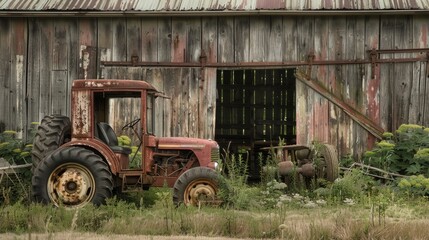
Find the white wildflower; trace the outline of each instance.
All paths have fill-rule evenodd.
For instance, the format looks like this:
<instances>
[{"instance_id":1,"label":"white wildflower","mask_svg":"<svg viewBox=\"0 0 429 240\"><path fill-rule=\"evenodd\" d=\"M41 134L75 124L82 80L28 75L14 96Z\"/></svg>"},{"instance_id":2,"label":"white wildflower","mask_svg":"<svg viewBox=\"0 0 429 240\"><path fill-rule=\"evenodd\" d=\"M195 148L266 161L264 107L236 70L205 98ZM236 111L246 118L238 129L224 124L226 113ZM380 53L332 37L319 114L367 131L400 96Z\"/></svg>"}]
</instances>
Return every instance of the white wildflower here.
<instances>
[{"instance_id":1,"label":"white wildflower","mask_svg":"<svg viewBox=\"0 0 429 240\"><path fill-rule=\"evenodd\" d=\"M294 193L293 196L294 199L298 200L302 200L303 198L304 197L298 194L299 193Z\"/></svg>"},{"instance_id":2,"label":"white wildflower","mask_svg":"<svg viewBox=\"0 0 429 240\"><path fill-rule=\"evenodd\" d=\"M317 204L312 201L307 201L309 202L306 202L303 206L307 208L313 208L317 207Z\"/></svg>"},{"instance_id":3,"label":"white wildflower","mask_svg":"<svg viewBox=\"0 0 429 240\"><path fill-rule=\"evenodd\" d=\"M322 199L318 199L317 201L316 199L316 203L319 205L326 205L326 201Z\"/></svg>"},{"instance_id":4,"label":"white wildflower","mask_svg":"<svg viewBox=\"0 0 429 240\"><path fill-rule=\"evenodd\" d=\"M291 202L292 200L293 199L289 196L284 194L280 196L279 199L280 202Z\"/></svg>"},{"instance_id":5,"label":"white wildflower","mask_svg":"<svg viewBox=\"0 0 429 240\"><path fill-rule=\"evenodd\" d=\"M282 190L286 188L288 186L284 183L283 182L279 183L276 183L273 188L278 190Z\"/></svg>"},{"instance_id":6,"label":"white wildflower","mask_svg":"<svg viewBox=\"0 0 429 240\"><path fill-rule=\"evenodd\" d=\"M355 203L353 199L347 198L343 201L346 205L351 205L349 206L355 205Z\"/></svg>"}]
</instances>

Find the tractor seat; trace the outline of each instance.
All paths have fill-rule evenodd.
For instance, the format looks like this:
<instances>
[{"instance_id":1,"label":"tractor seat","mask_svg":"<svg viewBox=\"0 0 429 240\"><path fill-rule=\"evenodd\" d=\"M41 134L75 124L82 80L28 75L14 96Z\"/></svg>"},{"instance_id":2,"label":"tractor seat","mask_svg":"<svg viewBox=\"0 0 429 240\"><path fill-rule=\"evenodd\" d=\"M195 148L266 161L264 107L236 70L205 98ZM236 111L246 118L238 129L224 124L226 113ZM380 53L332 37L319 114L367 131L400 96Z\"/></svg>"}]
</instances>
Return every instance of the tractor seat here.
<instances>
[{"instance_id":1,"label":"tractor seat","mask_svg":"<svg viewBox=\"0 0 429 240\"><path fill-rule=\"evenodd\" d=\"M131 153L131 149L127 147L119 146L116 134L115 133L110 125L104 122L97 123L98 138L105 143L116 153L120 153L128 155Z\"/></svg>"}]
</instances>

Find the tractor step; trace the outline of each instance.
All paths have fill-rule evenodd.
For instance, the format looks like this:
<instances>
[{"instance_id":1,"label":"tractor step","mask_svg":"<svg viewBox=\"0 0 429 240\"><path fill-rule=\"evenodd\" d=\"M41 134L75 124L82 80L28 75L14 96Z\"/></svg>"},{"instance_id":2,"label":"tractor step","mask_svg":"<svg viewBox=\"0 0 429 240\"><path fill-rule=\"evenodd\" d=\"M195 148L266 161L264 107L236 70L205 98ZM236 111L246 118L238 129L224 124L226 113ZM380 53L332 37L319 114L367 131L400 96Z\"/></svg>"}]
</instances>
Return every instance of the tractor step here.
<instances>
[{"instance_id":1,"label":"tractor step","mask_svg":"<svg viewBox=\"0 0 429 240\"><path fill-rule=\"evenodd\" d=\"M153 181L152 177L145 174L140 170L128 170L125 172L121 172L120 171L119 176L122 180L122 192L135 192L142 191L144 186L150 185Z\"/></svg>"}]
</instances>

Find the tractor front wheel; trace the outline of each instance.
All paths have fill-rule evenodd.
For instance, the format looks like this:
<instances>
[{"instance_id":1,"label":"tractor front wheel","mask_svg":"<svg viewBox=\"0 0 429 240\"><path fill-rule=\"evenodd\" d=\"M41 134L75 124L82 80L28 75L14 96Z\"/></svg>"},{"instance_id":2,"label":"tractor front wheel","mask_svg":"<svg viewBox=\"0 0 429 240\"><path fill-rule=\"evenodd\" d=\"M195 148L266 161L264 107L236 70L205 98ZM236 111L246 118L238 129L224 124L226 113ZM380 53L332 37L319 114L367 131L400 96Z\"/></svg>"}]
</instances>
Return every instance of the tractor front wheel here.
<instances>
[{"instance_id":1,"label":"tractor front wheel","mask_svg":"<svg viewBox=\"0 0 429 240\"><path fill-rule=\"evenodd\" d=\"M57 151L43 160L34 171L32 182L32 193L35 201L45 203L52 203L57 206L62 206L70 208L81 207L89 203L97 205L104 203L106 198L111 197L113 186L112 175L107 165L100 156L87 149L79 147L72 147L63 149Z\"/></svg>"},{"instance_id":2,"label":"tractor front wheel","mask_svg":"<svg viewBox=\"0 0 429 240\"><path fill-rule=\"evenodd\" d=\"M216 195L218 191L218 174L212 169L204 167L195 167L188 170L181 175L177 180L174 185L173 190L173 200L176 205L183 203L187 206L197 206L201 203L210 203L216 200Z\"/></svg>"}]
</instances>

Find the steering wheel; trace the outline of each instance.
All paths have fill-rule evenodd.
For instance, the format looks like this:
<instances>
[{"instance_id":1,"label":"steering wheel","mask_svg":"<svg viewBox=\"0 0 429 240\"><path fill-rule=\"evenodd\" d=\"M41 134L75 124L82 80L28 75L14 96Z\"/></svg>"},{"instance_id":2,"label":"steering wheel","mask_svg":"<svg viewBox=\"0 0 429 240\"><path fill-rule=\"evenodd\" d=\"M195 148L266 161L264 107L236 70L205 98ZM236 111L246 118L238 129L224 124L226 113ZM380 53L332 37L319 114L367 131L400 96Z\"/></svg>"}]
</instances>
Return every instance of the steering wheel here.
<instances>
[{"instance_id":1,"label":"steering wheel","mask_svg":"<svg viewBox=\"0 0 429 240\"><path fill-rule=\"evenodd\" d=\"M122 129L123 130L127 128L133 128L139 121L140 123L140 120L142 119L139 118L135 119L128 123L123 126Z\"/></svg>"}]
</instances>

